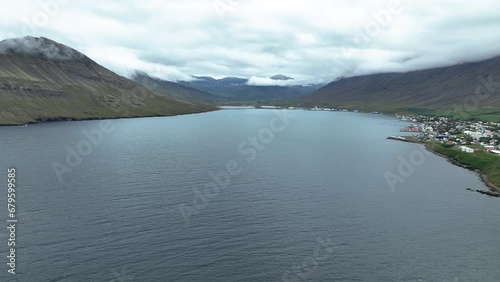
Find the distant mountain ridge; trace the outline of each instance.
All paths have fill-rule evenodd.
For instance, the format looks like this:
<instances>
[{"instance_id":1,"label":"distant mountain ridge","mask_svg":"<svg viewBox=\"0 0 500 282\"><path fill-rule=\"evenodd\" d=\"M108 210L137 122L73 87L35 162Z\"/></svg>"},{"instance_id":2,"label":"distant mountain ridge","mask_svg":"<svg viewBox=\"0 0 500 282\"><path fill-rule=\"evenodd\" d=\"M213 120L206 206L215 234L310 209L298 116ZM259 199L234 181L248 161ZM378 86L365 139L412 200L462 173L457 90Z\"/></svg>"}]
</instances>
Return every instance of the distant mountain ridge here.
<instances>
[{"instance_id":1,"label":"distant mountain ridge","mask_svg":"<svg viewBox=\"0 0 500 282\"><path fill-rule=\"evenodd\" d=\"M270 78L274 80L294 80L292 79L294 78L290 77L280 74L276 74L278 75L275 75L271 77Z\"/></svg>"},{"instance_id":2,"label":"distant mountain ridge","mask_svg":"<svg viewBox=\"0 0 500 282\"><path fill-rule=\"evenodd\" d=\"M227 100L227 99L214 95L210 93L180 84L174 82L163 80L159 78L149 76L146 72L137 71L132 75L132 79L141 85L150 90L163 94L168 97L179 100L191 102L210 103L214 103L223 102Z\"/></svg>"},{"instance_id":3,"label":"distant mountain ridge","mask_svg":"<svg viewBox=\"0 0 500 282\"><path fill-rule=\"evenodd\" d=\"M83 54L69 47L46 38L25 37L0 41L0 124L20 124L54 120L70 120L127 117L158 116L183 114L208 111L214 108L176 100L147 89L132 81L116 74L98 64Z\"/></svg>"},{"instance_id":4,"label":"distant mountain ridge","mask_svg":"<svg viewBox=\"0 0 500 282\"><path fill-rule=\"evenodd\" d=\"M179 81L178 83L186 86L210 93L216 96L234 101L247 102L264 102L277 101L297 98L309 94L318 89L324 85L292 85L288 86L268 85L248 85L249 79L247 78L233 77L227 77L219 79L205 76L193 76L196 80L188 81ZM271 80L281 81L288 80L293 80L293 78L280 74L270 77Z\"/></svg>"},{"instance_id":5,"label":"distant mountain ridge","mask_svg":"<svg viewBox=\"0 0 500 282\"><path fill-rule=\"evenodd\" d=\"M467 63L445 67L401 73L382 73L339 79L319 89L311 94L298 99L297 103L308 106L321 105L368 111L378 111L390 113L405 113L442 114L460 117L472 117L490 120L500 120L500 56L479 62Z\"/></svg>"}]
</instances>

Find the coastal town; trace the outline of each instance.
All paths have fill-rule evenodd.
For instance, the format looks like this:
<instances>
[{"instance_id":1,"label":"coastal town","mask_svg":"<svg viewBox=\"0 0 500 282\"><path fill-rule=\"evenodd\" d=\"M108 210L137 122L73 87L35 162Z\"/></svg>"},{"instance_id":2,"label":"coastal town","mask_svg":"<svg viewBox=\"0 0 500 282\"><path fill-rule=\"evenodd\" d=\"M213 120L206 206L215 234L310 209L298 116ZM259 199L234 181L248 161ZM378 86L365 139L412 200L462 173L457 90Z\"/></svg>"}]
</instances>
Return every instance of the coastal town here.
<instances>
[{"instance_id":1,"label":"coastal town","mask_svg":"<svg viewBox=\"0 0 500 282\"><path fill-rule=\"evenodd\" d=\"M426 148L440 156L448 158L451 163L479 173L481 179L491 190L466 189L490 196L496 197L500 197L500 149L499 145L500 135L500 123L475 120L467 120L444 117L410 116L398 116L401 120L409 122L413 124L400 130L406 135L387 137L389 139L406 142L425 144Z\"/></svg>"},{"instance_id":2,"label":"coastal town","mask_svg":"<svg viewBox=\"0 0 500 282\"><path fill-rule=\"evenodd\" d=\"M470 153L474 153L478 151L483 151L500 156L500 123L491 122L475 121L442 117L412 116L398 116L403 121L413 122L414 124L403 129L400 131L414 134L410 136L394 136L391 139L418 141L424 142L429 141L437 142L441 144L445 147L454 147L463 152Z\"/></svg>"},{"instance_id":3,"label":"coastal town","mask_svg":"<svg viewBox=\"0 0 500 282\"><path fill-rule=\"evenodd\" d=\"M437 117L417 115L395 115L401 120L412 124L400 130L406 135L387 137L389 139L406 142L419 143L437 143L446 148L452 148L465 153L471 153L486 152L500 157L500 123L475 120L469 120L447 117ZM316 106L312 108L292 107L284 107L289 110L331 111L350 112L346 109L326 108ZM257 108L266 109L283 109L283 107L277 106L260 106ZM381 114L376 111L371 114ZM358 110L352 110L357 114Z\"/></svg>"}]
</instances>

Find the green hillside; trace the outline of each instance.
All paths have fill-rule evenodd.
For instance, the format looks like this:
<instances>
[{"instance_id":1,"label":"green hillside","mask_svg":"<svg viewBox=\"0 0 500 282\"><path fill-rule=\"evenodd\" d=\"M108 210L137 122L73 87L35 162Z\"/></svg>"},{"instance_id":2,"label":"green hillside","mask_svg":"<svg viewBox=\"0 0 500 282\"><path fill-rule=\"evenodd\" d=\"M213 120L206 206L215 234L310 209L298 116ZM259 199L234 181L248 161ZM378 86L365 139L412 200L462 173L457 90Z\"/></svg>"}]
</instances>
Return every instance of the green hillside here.
<instances>
[{"instance_id":1,"label":"green hillside","mask_svg":"<svg viewBox=\"0 0 500 282\"><path fill-rule=\"evenodd\" d=\"M384 73L339 79L312 93L295 101L296 103L308 106L320 106L339 107L349 109L357 109L363 111L377 111L387 113L402 113L433 115L444 115L465 118L478 118L483 120L500 121L500 56L480 62L467 63L446 67L402 73Z\"/></svg>"},{"instance_id":2,"label":"green hillside","mask_svg":"<svg viewBox=\"0 0 500 282\"><path fill-rule=\"evenodd\" d=\"M172 99L158 93L151 91L128 79L118 75L103 67L77 51L54 41L44 38L24 37L26 38L10 39L0 42L0 124L9 125L32 123L41 121L60 120L89 119L175 115L208 111L212 107Z\"/></svg>"}]
</instances>

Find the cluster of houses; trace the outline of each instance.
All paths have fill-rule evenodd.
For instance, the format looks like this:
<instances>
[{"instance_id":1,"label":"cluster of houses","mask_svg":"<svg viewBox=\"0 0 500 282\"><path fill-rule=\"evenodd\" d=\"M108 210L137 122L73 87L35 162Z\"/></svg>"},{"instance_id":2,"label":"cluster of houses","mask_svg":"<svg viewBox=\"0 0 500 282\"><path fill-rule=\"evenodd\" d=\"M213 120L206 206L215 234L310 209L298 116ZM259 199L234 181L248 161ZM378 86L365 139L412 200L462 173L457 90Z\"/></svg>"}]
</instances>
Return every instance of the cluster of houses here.
<instances>
[{"instance_id":1,"label":"cluster of houses","mask_svg":"<svg viewBox=\"0 0 500 282\"><path fill-rule=\"evenodd\" d=\"M308 110L317 111L337 111L348 112L348 110L346 109L342 109L328 108L324 108L316 106L316 107L308 109ZM354 112L358 112L358 110L354 110Z\"/></svg>"},{"instance_id":2,"label":"cluster of houses","mask_svg":"<svg viewBox=\"0 0 500 282\"><path fill-rule=\"evenodd\" d=\"M430 141L437 141L443 144L450 145L459 145L458 149L464 152L473 153L477 150L484 150L494 154L500 155L500 123L476 121L470 121L440 117L411 116L407 117L402 116L402 120L414 122L416 124L406 127L401 131L417 133L414 137L421 140Z\"/></svg>"}]
</instances>

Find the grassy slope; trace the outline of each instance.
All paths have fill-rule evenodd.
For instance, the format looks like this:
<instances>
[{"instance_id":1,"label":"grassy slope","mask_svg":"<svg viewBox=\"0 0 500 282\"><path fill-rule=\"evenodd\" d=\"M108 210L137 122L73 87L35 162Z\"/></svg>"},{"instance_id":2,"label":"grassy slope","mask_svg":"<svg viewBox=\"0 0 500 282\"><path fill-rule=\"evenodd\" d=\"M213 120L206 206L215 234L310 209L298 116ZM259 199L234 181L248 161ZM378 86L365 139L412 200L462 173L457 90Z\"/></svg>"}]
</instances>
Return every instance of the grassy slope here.
<instances>
[{"instance_id":1,"label":"grassy slope","mask_svg":"<svg viewBox=\"0 0 500 282\"><path fill-rule=\"evenodd\" d=\"M148 89L163 94L168 97L178 100L211 104L217 103L218 104L225 102L227 99L220 97L214 95L210 93L193 88L180 84L156 78L153 78L144 73L137 72L134 76L133 80Z\"/></svg>"},{"instance_id":2,"label":"grassy slope","mask_svg":"<svg viewBox=\"0 0 500 282\"><path fill-rule=\"evenodd\" d=\"M42 58L17 55L0 55L0 124L21 124L40 121L51 120L85 119L175 115L208 111L214 108L168 98L162 95L146 89L136 83L115 74L87 58L70 61L53 61Z\"/></svg>"},{"instance_id":3,"label":"grassy slope","mask_svg":"<svg viewBox=\"0 0 500 282\"><path fill-rule=\"evenodd\" d=\"M489 121L500 121L500 56L485 61L474 63L468 63L447 67L404 73L386 73L361 76L342 79L331 83L315 92L296 101L299 104L306 106L319 106L338 107L350 109L357 109L363 111L377 111L388 113L435 115L443 115L464 118L477 118ZM493 82L490 86L493 92L488 91L483 85L482 81L489 80L490 74ZM475 91L479 88L483 96L477 96Z\"/></svg>"}]
</instances>

